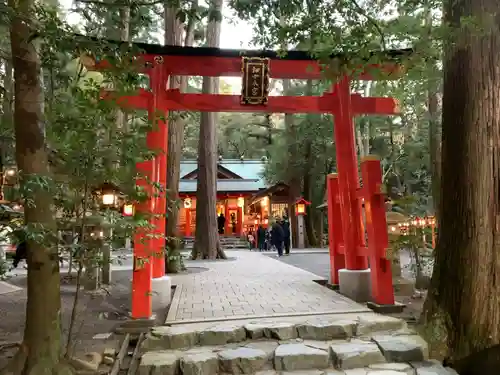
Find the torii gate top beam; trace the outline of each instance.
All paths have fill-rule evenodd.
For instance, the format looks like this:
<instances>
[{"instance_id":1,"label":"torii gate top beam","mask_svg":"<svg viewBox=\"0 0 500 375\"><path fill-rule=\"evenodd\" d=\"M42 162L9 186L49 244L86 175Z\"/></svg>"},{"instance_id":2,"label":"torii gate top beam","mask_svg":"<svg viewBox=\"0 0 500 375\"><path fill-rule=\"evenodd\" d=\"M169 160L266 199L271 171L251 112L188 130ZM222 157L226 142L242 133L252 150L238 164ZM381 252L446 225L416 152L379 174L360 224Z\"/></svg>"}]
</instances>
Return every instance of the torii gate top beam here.
<instances>
[{"instance_id":1,"label":"torii gate top beam","mask_svg":"<svg viewBox=\"0 0 500 375\"><path fill-rule=\"evenodd\" d=\"M203 47L165 46L155 44L137 43L129 43L109 40L106 42L115 45L121 50L133 48L141 52L142 61L146 64L154 64L159 57L163 58L163 66L168 75L205 76L221 77L226 76L241 76L241 57L262 57L270 59L270 78L283 79L319 79L324 78L324 70L327 69L328 62L321 63L307 51L301 51L293 50L280 53L268 50L244 50ZM413 49L404 49L373 52L365 60L367 64L355 78L361 80L392 79L400 78L403 72L402 65L403 60L412 54ZM348 61L350 56L343 54L332 54L330 62L336 59L342 61ZM101 39L83 36L79 36L84 43L95 43L103 40ZM93 68L100 69L107 67L104 61L97 61ZM373 72L382 72L380 76Z\"/></svg>"}]
</instances>

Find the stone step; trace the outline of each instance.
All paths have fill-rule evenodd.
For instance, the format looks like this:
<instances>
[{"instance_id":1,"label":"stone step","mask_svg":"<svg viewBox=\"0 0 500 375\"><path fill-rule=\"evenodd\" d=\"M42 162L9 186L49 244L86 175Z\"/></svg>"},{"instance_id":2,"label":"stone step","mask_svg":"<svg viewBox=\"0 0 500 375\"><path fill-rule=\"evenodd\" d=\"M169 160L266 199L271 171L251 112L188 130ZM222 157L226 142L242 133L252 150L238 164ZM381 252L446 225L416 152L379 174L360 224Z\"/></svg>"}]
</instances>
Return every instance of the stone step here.
<instances>
[{"instance_id":1,"label":"stone step","mask_svg":"<svg viewBox=\"0 0 500 375\"><path fill-rule=\"evenodd\" d=\"M372 315L369 319L365 317L349 320L332 317L313 317L301 323L275 321L264 323L255 322L237 323L218 323L200 328L195 324L187 325L154 327L142 344L141 349L142 356L139 368L139 375L149 375L258 374L267 375L295 373L295 374L352 375L398 375L407 374L432 375L449 375L453 373L431 371L432 367L422 365L424 369L418 372L414 363L425 363L428 358L428 350L426 342L407 327L402 320L379 315Z\"/></svg>"}]
</instances>

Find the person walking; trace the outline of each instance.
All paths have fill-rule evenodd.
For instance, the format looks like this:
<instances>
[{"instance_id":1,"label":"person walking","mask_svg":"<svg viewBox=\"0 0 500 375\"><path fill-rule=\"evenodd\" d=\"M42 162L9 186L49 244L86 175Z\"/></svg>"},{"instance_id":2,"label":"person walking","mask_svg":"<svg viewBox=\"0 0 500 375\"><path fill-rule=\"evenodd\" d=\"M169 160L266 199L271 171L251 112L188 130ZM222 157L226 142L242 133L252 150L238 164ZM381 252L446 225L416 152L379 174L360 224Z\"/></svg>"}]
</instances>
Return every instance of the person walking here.
<instances>
[{"instance_id":1,"label":"person walking","mask_svg":"<svg viewBox=\"0 0 500 375\"><path fill-rule=\"evenodd\" d=\"M252 232L249 232L247 238L250 252L254 247L254 242L255 240Z\"/></svg>"},{"instance_id":2,"label":"person walking","mask_svg":"<svg viewBox=\"0 0 500 375\"><path fill-rule=\"evenodd\" d=\"M266 231L261 224L258 228L257 231L257 236L258 248L260 252L265 251L266 249Z\"/></svg>"},{"instance_id":3,"label":"person walking","mask_svg":"<svg viewBox=\"0 0 500 375\"><path fill-rule=\"evenodd\" d=\"M224 230L226 219L222 212L220 214L217 219L218 231L219 234L224 234Z\"/></svg>"},{"instance_id":4,"label":"person walking","mask_svg":"<svg viewBox=\"0 0 500 375\"><path fill-rule=\"evenodd\" d=\"M283 254L283 250L284 232L282 226L280 225L278 220L274 220L273 225L272 223L271 238L272 245L276 247L278 253L278 257L281 257Z\"/></svg>"},{"instance_id":5,"label":"person walking","mask_svg":"<svg viewBox=\"0 0 500 375\"><path fill-rule=\"evenodd\" d=\"M283 243L284 245L284 249L285 255L289 255L290 253L290 223L287 218L283 218L285 219L281 222L282 229L283 227L284 237Z\"/></svg>"},{"instance_id":6,"label":"person walking","mask_svg":"<svg viewBox=\"0 0 500 375\"><path fill-rule=\"evenodd\" d=\"M13 258L12 269L16 269L19 264L21 260L26 260L27 258L27 243L24 239L17 245L16 249L15 254Z\"/></svg>"}]
</instances>

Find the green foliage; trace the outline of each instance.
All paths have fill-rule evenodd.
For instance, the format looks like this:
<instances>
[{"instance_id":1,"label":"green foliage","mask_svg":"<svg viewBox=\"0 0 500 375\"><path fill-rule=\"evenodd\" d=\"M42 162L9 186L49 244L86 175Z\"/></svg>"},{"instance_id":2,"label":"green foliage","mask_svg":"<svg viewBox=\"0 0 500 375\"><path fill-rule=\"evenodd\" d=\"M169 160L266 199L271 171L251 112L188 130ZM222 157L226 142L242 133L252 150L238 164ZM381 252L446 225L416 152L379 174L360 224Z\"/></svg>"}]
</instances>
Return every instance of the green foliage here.
<instances>
[{"instance_id":1,"label":"green foliage","mask_svg":"<svg viewBox=\"0 0 500 375\"><path fill-rule=\"evenodd\" d=\"M119 108L112 96L107 100L102 100L103 89L112 87L116 95L134 93L141 78L130 58L139 52L133 47L121 47L105 42L90 42L73 35L73 28L61 20L54 9L41 6L36 11L40 27L38 38L40 43L45 97L45 124L47 143L50 151L51 177L24 174L20 171L21 184L12 200L23 200L25 207L33 204L35 195L46 191L53 200L53 213L57 220L57 232L41 223L32 223L27 217L23 226L17 231L18 239L38 242L49 248L57 248L63 256L67 256L80 269L103 264L102 251L105 243L119 243L131 235L137 227L148 228L147 216L138 214L133 217L123 217L119 211L103 210L99 202L99 187L106 182L117 186L127 201L143 202L147 195L144 191L136 187L135 181L138 176L135 163L151 158L154 154L146 148L146 133L151 130L153 125L144 112L129 110L124 113L125 122L118 122ZM114 69L104 72L89 72L81 63L80 57L83 53L113 62ZM1 121L1 129L7 134L12 134L12 124ZM153 194L158 194L160 187L152 186Z\"/></svg>"}]
</instances>

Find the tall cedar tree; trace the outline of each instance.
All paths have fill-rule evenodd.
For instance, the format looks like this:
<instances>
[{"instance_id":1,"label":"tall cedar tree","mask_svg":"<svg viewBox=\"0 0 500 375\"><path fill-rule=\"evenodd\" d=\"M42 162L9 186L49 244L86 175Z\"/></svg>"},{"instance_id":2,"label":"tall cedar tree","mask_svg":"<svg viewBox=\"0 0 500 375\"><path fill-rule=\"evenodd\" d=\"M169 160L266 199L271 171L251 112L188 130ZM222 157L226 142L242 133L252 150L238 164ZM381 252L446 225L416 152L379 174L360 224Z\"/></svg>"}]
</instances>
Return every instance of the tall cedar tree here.
<instances>
[{"instance_id":1,"label":"tall cedar tree","mask_svg":"<svg viewBox=\"0 0 500 375\"><path fill-rule=\"evenodd\" d=\"M195 241L193 249L193 258L206 258L211 259L226 257L221 249L217 229L216 204L217 172L217 138L216 127L217 117L215 112L202 112L201 115L198 150L198 170L196 204L196 226ZM208 47L218 47L220 40L221 24L220 20L223 0L214 0L210 5L209 20L207 27L207 34L206 41ZM203 77L202 92L207 94L219 92L219 78Z\"/></svg>"},{"instance_id":2,"label":"tall cedar tree","mask_svg":"<svg viewBox=\"0 0 500 375\"><path fill-rule=\"evenodd\" d=\"M440 230L431 289L426 303L428 319L444 318L450 359L455 360L476 351L500 342L500 119L500 3L496 0L447 0L444 4L444 21L454 29L453 40L445 45L442 139L442 172L439 224Z\"/></svg>"},{"instance_id":3,"label":"tall cedar tree","mask_svg":"<svg viewBox=\"0 0 500 375\"><path fill-rule=\"evenodd\" d=\"M40 180L50 178L43 117L44 107L44 99L41 80L41 63L32 34L34 25L34 0L11 0L8 5L14 10L10 28L10 34L15 82L14 89L14 120L16 143L16 162L22 174L21 186L25 188L30 184L30 204L25 204L25 222L27 227L42 228L49 233L55 233L55 220L51 208L51 196L48 190L40 187ZM28 277L26 316L24 338L11 370L13 374L56 374L61 370L59 362L61 352L60 287L59 264L57 247L29 240L27 253Z\"/></svg>"}]
</instances>

